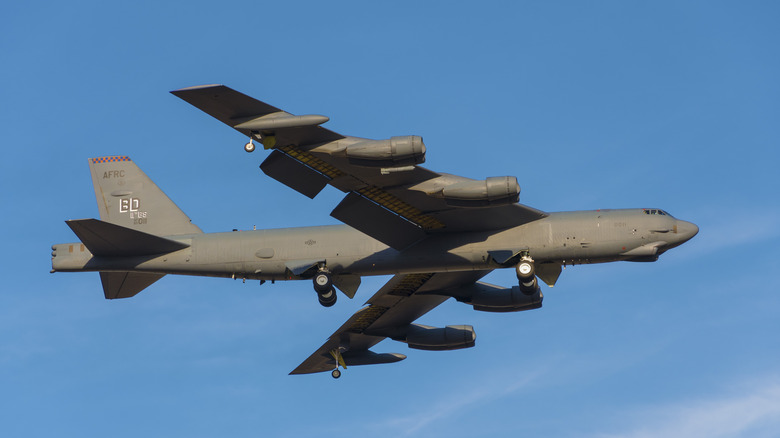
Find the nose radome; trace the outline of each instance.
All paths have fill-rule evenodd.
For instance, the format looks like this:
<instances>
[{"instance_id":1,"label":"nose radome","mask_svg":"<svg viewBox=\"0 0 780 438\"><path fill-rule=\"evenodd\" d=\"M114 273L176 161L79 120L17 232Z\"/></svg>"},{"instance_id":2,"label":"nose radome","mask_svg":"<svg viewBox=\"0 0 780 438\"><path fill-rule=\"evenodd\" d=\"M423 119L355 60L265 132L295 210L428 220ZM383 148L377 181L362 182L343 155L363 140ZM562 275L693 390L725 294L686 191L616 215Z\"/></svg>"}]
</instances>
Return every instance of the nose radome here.
<instances>
[{"instance_id":1,"label":"nose radome","mask_svg":"<svg viewBox=\"0 0 780 438\"><path fill-rule=\"evenodd\" d=\"M698 226L690 222L678 220L677 227L677 232L680 237L685 241L689 240L695 236L699 231Z\"/></svg>"}]
</instances>

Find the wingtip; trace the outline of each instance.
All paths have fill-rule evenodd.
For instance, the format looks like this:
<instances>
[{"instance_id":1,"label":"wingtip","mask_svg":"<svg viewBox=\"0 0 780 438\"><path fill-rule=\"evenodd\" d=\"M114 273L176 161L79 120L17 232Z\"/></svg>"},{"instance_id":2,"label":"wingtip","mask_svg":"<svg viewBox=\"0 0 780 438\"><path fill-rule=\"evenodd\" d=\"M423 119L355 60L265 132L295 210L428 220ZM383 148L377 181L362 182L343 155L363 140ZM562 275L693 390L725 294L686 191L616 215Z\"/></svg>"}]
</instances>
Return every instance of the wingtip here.
<instances>
[{"instance_id":1,"label":"wingtip","mask_svg":"<svg viewBox=\"0 0 780 438\"><path fill-rule=\"evenodd\" d=\"M220 87L224 87L224 85L220 84L209 84L205 85L200 85L182 88L180 89L170 91L170 93L175 94L177 93L189 91L203 89Z\"/></svg>"}]
</instances>

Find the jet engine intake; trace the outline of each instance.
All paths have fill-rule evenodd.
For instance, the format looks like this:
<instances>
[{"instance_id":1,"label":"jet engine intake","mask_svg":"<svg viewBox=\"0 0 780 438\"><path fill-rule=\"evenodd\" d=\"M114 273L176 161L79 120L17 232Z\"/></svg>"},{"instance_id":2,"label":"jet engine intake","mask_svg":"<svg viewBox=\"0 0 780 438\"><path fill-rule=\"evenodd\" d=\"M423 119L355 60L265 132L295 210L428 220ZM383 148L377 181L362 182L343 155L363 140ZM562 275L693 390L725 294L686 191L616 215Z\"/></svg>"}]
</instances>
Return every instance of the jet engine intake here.
<instances>
[{"instance_id":1,"label":"jet engine intake","mask_svg":"<svg viewBox=\"0 0 780 438\"><path fill-rule=\"evenodd\" d=\"M396 136L386 140L366 140L347 146L345 152L349 161L353 164L370 167L388 167L413 166L424 162L426 149L421 136Z\"/></svg>"},{"instance_id":2,"label":"jet engine intake","mask_svg":"<svg viewBox=\"0 0 780 438\"><path fill-rule=\"evenodd\" d=\"M516 203L519 199L520 188L516 177L489 177L484 180L478 181L466 181L457 183L447 186L442 189L441 194L447 204L455 206L468 207L480 207Z\"/></svg>"},{"instance_id":3,"label":"jet engine intake","mask_svg":"<svg viewBox=\"0 0 780 438\"><path fill-rule=\"evenodd\" d=\"M447 326L444 328L438 328L414 324L410 324L406 333L405 339L397 339L407 343L410 348L425 350L435 350L435 351L460 349L474 346L476 335L471 325L461 325Z\"/></svg>"}]
</instances>

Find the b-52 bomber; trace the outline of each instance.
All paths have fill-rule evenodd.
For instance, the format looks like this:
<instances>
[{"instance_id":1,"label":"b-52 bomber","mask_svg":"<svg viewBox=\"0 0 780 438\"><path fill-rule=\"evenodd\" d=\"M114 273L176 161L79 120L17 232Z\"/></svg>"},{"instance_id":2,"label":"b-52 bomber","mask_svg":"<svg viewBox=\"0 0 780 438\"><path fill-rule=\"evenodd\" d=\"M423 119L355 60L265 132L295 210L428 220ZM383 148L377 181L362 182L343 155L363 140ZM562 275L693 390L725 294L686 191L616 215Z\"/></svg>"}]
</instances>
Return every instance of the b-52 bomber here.
<instances>
[{"instance_id":1,"label":"b-52 bomber","mask_svg":"<svg viewBox=\"0 0 780 438\"><path fill-rule=\"evenodd\" d=\"M167 274L208 276L260 281L311 280L320 304L327 307L335 304L338 290L352 299L365 275L390 275L394 276L291 374L331 371L336 379L347 366L390 363L407 358L404 354L372 352L371 348L386 338L406 343L411 349L448 350L473 347L477 336L470 325L452 325L439 329L414 322L450 297L472 306L476 311L511 312L540 308L543 300L539 280L553 287L565 265L623 261L650 262L696 235L698 227L657 208L581 211L547 213L519 203L520 187L515 177L500 176L477 180L421 168L427 150L420 136L403 136L374 140L345 136L319 126L330 119L320 115L294 115L219 84L179 89L172 93L250 138L244 149L252 153L259 144L269 152L259 168L267 175L312 199L328 184L347 194L330 214L345 225L210 233L203 233L126 155L88 159L101 218L65 221L82 242L53 245L52 272L99 272L106 299L132 297ZM493 269L515 268L519 284L506 288L478 281Z\"/></svg>"}]
</instances>

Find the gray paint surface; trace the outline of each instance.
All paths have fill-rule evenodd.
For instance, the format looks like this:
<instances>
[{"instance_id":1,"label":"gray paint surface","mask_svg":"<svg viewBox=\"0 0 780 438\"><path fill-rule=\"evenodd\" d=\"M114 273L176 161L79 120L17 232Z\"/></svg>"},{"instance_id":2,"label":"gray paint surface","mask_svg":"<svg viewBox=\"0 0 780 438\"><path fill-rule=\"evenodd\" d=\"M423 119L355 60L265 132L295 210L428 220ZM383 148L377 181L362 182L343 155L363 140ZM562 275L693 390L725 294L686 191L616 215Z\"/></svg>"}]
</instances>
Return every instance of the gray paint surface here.
<instances>
[{"instance_id":1,"label":"gray paint surface","mask_svg":"<svg viewBox=\"0 0 780 438\"><path fill-rule=\"evenodd\" d=\"M82 242L53 245L52 270L63 272L100 272L106 298L130 298L166 274L206 276L268 281L305 280L324 270L332 277L333 284L351 299L358 292L361 276L390 275L395 276L293 373L321 372L354 365L389 363L406 358L401 353L374 353L369 348L388 337L420 349L445 350L474 346L475 333L469 325L435 328L412 324L418 318L450 297L484 311L499 312L528 310L541 307L543 297L538 285L532 291L477 282L493 269L514 268L523 257L533 259L538 278L553 286L564 265L620 261L655 261L660 255L696 236L698 228L659 209L627 209L546 213L517 203L519 188L514 177L497 177L478 181L428 170L399 155L388 143L342 136L319 126L327 116L296 117L223 86L204 86L172 92L273 151L261 167L266 174L312 198L328 183L348 194L331 214L346 225L209 233L204 233L127 157L102 157L88 160L101 220L87 219L68 222ZM361 157L371 157L371 144L377 145L378 166L370 159L356 163L347 156L353 144L358 144ZM413 162L423 162L425 149L421 144L412 149Z\"/></svg>"}]
</instances>

